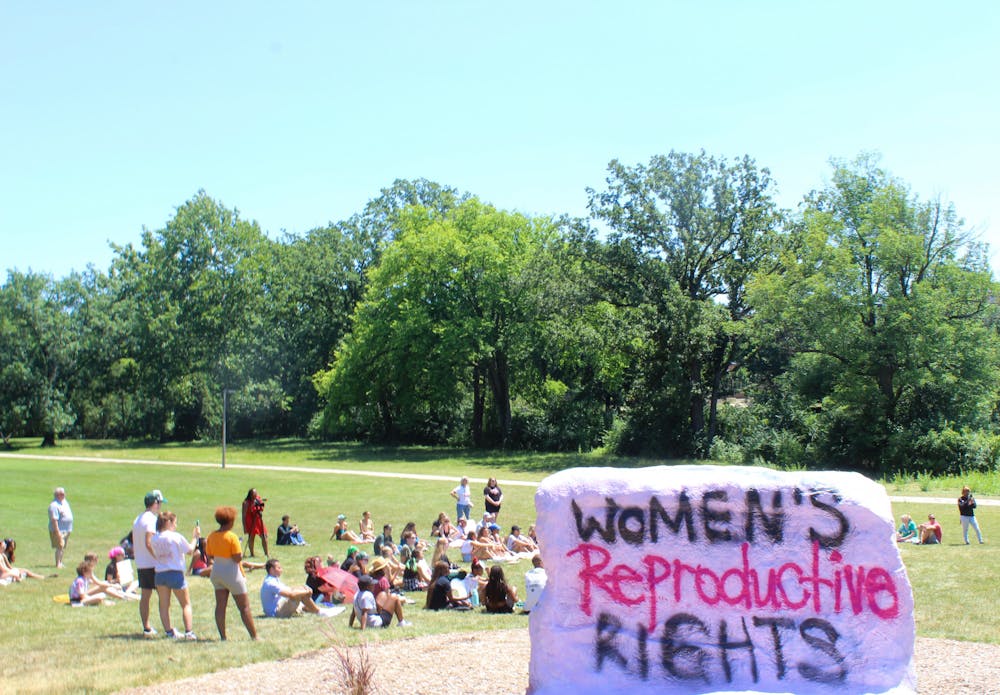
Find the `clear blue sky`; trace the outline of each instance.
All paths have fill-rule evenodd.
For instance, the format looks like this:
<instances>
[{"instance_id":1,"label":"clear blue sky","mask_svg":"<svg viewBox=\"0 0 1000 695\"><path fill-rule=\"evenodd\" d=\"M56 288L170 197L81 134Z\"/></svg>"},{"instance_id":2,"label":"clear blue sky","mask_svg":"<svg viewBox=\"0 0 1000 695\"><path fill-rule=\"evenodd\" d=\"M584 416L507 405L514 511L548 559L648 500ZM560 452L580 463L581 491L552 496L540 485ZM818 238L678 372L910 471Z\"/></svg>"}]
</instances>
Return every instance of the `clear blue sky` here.
<instances>
[{"instance_id":1,"label":"clear blue sky","mask_svg":"<svg viewBox=\"0 0 1000 695\"><path fill-rule=\"evenodd\" d=\"M142 228L158 229L200 188L274 235L304 231L350 216L397 178L423 177L469 191L494 205L533 214L586 214L586 186L601 188L611 158L634 164L674 149L735 157L747 153L772 171L787 208L826 180L829 157L852 158L862 151L881 151L884 165L923 197L944 196L995 249L1000 249L1000 216L997 212L1000 108L1000 2L519 2L465 2L4 2L0 9L0 266L63 275L92 263L105 270L112 256L108 243L137 243Z\"/></svg>"}]
</instances>

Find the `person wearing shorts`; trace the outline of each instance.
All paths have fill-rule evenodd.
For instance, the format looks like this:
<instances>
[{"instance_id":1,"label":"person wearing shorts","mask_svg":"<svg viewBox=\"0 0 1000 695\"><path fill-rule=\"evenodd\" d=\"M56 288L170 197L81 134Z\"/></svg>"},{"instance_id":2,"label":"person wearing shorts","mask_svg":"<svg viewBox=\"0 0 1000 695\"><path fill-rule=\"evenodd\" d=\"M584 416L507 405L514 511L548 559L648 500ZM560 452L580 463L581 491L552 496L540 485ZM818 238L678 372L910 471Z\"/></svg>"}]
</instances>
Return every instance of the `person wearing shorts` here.
<instances>
[{"instance_id":1,"label":"person wearing shorts","mask_svg":"<svg viewBox=\"0 0 1000 695\"><path fill-rule=\"evenodd\" d=\"M185 574L186 556L194 552L199 534L197 526L194 531L194 539L189 542L186 538L176 531L176 515L169 511L160 513L157 523L157 532L151 543L156 560L155 568L155 585L159 600L159 612L166 636L178 639L197 640L192 628L192 610ZM183 634L172 628L170 613L170 602L171 592L176 597L181 608L184 628Z\"/></svg>"},{"instance_id":2,"label":"person wearing shorts","mask_svg":"<svg viewBox=\"0 0 1000 695\"><path fill-rule=\"evenodd\" d=\"M151 596L155 589L155 566L156 560L151 543L156 533L157 519L162 503L166 502L160 490L152 490L144 496L145 511L134 520L132 529L133 551L137 572L137 578L140 591L139 609L144 637L156 637L157 632L151 625L149 620Z\"/></svg>"},{"instance_id":3,"label":"person wearing shorts","mask_svg":"<svg viewBox=\"0 0 1000 695\"><path fill-rule=\"evenodd\" d=\"M360 629L388 627L392 618L392 614L379 609L372 591L375 581L370 575L362 575L358 580L358 591L354 598L351 615L347 626L352 627L355 620L358 620Z\"/></svg>"},{"instance_id":4,"label":"person wearing shorts","mask_svg":"<svg viewBox=\"0 0 1000 695\"><path fill-rule=\"evenodd\" d=\"M73 529L73 515L63 487L56 487L53 494L53 499L48 508L48 528L50 536L51 545L54 550L55 560L55 565L58 569L63 567L63 557L67 541Z\"/></svg>"},{"instance_id":5,"label":"person wearing shorts","mask_svg":"<svg viewBox=\"0 0 1000 695\"><path fill-rule=\"evenodd\" d=\"M221 639L226 641L226 613L229 595L232 594L244 625L253 641L258 639L256 628L250 607L246 581L242 568L242 550L239 537L232 531L238 510L230 506L220 506L215 511L215 518L220 528L210 534L206 543L206 553L209 557L213 568L210 578L214 588L216 601L215 614L216 625Z\"/></svg>"},{"instance_id":6,"label":"person wearing shorts","mask_svg":"<svg viewBox=\"0 0 1000 695\"><path fill-rule=\"evenodd\" d=\"M280 578L283 572L283 567L278 559L272 558L267 561L265 568L267 575L260 589L260 597L265 616L269 617L288 618L293 616L300 612L304 612L326 616L332 615L340 610L321 608L313 601L312 590L306 585L291 587L283 583Z\"/></svg>"}]
</instances>

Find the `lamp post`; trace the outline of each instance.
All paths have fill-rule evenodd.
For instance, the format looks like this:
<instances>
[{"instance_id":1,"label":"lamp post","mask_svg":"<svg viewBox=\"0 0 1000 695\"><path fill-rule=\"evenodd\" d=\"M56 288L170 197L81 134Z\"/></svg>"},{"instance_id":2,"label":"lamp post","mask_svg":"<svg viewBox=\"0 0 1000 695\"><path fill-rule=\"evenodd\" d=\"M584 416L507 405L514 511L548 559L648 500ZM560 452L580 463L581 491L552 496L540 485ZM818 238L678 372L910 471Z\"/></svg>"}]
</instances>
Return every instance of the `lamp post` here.
<instances>
[{"instance_id":1,"label":"lamp post","mask_svg":"<svg viewBox=\"0 0 1000 695\"><path fill-rule=\"evenodd\" d=\"M224 388L222 392L223 398L222 429L222 458L221 465L224 470L226 466L227 425L228 395L235 392L235 390Z\"/></svg>"}]
</instances>

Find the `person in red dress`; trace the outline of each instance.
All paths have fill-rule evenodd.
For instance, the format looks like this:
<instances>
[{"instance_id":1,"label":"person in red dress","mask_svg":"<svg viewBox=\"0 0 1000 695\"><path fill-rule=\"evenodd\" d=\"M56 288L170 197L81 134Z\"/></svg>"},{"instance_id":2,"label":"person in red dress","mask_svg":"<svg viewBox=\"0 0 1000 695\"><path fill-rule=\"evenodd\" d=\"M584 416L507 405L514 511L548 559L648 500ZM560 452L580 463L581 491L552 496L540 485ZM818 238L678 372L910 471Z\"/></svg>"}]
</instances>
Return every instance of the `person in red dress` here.
<instances>
[{"instance_id":1,"label":"person in red dress","mask_svg":"<svg viewBox=\"0 0 1000 695\"><path fill-rule=\"evenodd\" d=\"M263 512L266 500L260 496L255 488L250 488L242 505L242 515L244 532L248 537L248 548L250 557L254 557L254 544L255 538L259 534L265 556L269 557L268 540L267 530L263 520Z\"/></svg>"}]
</instances>

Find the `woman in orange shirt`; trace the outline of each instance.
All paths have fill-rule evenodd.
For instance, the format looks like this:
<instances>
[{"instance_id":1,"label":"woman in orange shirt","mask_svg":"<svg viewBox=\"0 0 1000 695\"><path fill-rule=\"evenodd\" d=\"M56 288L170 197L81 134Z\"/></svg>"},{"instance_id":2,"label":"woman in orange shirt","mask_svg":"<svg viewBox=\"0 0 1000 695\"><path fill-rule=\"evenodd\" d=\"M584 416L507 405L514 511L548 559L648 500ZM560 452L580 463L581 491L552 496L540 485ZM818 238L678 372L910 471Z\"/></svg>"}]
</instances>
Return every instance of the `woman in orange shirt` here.
<instances>
[{"instance_id":1,"label":"woman in orange shirt","mask_svg":"<svg viewBox=\"0 0 1000 695\"><path fill-rule=\"evenodd\" d=\"M257 633L250 607L246 582L242 569L242 550L239 538L232 530L238 511L233 507L224 506L216 508L214 517L219 524L219 529L210 534L206 542L206 554L211 560L212 569L210 579L215 589L216 602L215 619L221 639L226 641L226 613L229 595L232 594L241 616L244 625L253 640L257 640Z\"/></svg>"}]
</instances>

